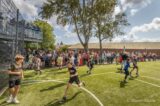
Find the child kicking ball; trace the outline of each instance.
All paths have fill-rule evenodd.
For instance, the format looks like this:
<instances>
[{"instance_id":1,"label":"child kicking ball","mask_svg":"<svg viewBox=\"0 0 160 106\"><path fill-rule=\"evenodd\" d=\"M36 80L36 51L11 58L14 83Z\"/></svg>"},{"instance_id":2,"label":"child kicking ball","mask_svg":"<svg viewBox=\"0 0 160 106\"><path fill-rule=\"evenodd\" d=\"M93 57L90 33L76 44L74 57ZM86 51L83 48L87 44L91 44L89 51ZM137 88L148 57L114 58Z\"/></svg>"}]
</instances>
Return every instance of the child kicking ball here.
<instances>
[{"instance_id":1,"label":"child kicking ball","mask_svg":"<svg viewBox=\"0 0 160 106\"><path fill-rule=\"evenodd\" d=\"M79 87L83 86L81 85L85 86L84 82L80 82L76 68L75 68L71 62L69 62L68 65L67 65L70 76L67 86L65 90L65 92L61 102L59 103L62 103L66 101L67 100L66 95L67 97L67 92L69 88L73 83L74 81L78 86Z\"/></svg>"}]
</instances>

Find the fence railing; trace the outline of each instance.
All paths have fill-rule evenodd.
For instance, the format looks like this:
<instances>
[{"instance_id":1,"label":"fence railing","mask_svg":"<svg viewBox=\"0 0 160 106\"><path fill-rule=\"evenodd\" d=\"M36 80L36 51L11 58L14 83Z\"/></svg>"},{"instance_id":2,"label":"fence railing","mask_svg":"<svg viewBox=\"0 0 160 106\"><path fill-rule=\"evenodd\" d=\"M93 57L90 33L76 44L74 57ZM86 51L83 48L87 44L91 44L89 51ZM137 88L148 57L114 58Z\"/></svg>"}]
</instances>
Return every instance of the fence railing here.
<instances>
[{"instance_id":1,"label":"fence railing","mask_svg":"<svg viewBox=\"0 0 160 106\"><path fill-rule=\"evenodd\" d=\"M22 20L22 22L19 22L18 27L18 38L20 39L24 39L25 42L25 40L28 41L34 41L32 40L39 42L41 42L43 38L42 35L42 33L39 28L29 24L25 24ZM16 34L16 23L15 21L11 22L8 21L1 18L0 19L0 38L2 39L11 40L15 38Z\"/></svg>"}]
</instances>

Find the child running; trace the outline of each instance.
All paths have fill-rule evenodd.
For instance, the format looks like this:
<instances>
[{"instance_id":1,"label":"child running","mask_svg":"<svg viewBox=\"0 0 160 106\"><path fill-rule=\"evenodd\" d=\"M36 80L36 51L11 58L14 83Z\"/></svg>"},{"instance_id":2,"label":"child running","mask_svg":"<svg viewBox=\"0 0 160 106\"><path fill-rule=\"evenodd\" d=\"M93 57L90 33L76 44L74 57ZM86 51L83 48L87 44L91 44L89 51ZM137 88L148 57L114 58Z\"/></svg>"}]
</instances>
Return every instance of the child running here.
<instances>
[{"instance_id":1,"label":"child running","mask_svg":"<svg viewBox=\"0 0 160 106\"><path fill-rule=\"evenodd\" d=\"M79 79L78 74L76 69L71 62L69 62L67 68L68 66L69 75L70 73L70 78L68 82L67 87L66 87L64 95L61 102L62 103L64 102L68 99L66 98L67 92L69 88L73 83L74 82L79 86L77 87L81 87L81 85L85 86L84 82L81 83Z\"/></svg>"},{"instance_id":2,"label":"child running","mask_svg":"<svg viewBox=\"0 0 160 106\"><path fill-rule=\"evenodd\" d=\"M34 69L36 74L42 74L41 67L41 63L42 65L41 60L39 57L39 55L35 55L35 57L33 59Z\"/></svg>"},{"instance_id":3,"label":"child running","mask_svg":"<svg viewBox=\"0 0 160 106\"><path fill-rule=\"evenodd\" d=\"M130 62L128 61L130 61L129 58L128 58L124 67L125 74L124 83L127 83L127 81L126 81L129 74L129 72Z\"/></svg>"},{"instance_id":4,"label":"child running","mask_svg":"<svg viewBox=\"0 0 160 106\"><path fill-rule=\"evenodd\" d=\"M87 65L89 69L87 72L89 74L91 74L93 67L93 61L90 57L87 64Z\"/></svg>"},{"instance_id":5,"label":"child running","mask_svg":"<svg viewBox=\"0 0 160 106\"><path fill-rule=\"evenodd\" d=\"M62 69L63 63L63 58L62 54L60 55L59 55L57 60L57 64L60 70Z\"/></svg>"},{"instance_id":6,"label":"child running","mask_svg":"<svg viewBox=\"0 0 160 106\"><path fill-rule=\"evenodd\" d=\"M133 61L132 59L133 64L133 68L130 73L130 77L132 77L132 73L136 68L136 77L140 76L139 75L139 70L137 69L139 69L137 64L137 60L136 57L133 57Z\"/></svg>"}]
</instances>

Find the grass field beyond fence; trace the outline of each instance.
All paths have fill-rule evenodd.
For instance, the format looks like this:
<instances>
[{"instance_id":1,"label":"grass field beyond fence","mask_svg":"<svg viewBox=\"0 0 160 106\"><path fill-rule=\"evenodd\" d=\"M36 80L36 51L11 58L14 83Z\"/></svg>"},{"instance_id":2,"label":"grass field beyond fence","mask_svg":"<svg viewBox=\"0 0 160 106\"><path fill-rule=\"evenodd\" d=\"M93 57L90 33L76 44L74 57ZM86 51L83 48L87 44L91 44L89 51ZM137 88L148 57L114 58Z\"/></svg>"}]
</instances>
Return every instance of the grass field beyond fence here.
<instances>
[{"instance_id":1,"label":"grass field beyond fence","mask_svg":"<svg viewBox=\"0 0 160 106\"><path fill-rule=\"evenodd\" d=\"M67 69L59 70L53 69L49 69L43 70L43 75L35 75L33 71L25 71L25 79L23 80L20 92L17 98L22 102L18 105L10 104L6 104L5 101L8 94L6 91L0 98L0 106L101 106L99 105L108 106L160 106L160 62L146 62L142 63L139 63L140 77L131 79L129 79L127 84L120 83L123 80L124 76L123 74L117 73L117 68L121 67L118 65L101 65L95 66L91 75L86 74L88 67L84 66L77 69L81 80L86 83L85 90L74 86L71 87L68 93L67 101L61 105L59 102L63 95L66 84L68 80L68 73ZM99 102L94 98L96 97L99 101ZM132 74L135 75L135 72ZM89 92L85 91L88 90Z\"/></svg>"}]
</instances>

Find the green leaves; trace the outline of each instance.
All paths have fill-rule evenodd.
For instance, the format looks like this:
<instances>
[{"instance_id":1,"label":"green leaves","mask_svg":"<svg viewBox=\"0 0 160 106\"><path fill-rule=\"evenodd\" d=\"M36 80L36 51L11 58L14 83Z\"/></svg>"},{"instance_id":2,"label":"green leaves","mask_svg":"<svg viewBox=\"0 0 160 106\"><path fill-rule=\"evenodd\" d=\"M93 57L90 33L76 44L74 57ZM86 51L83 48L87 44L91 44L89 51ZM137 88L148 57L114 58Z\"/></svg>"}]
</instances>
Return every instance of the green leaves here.
<instances>
[{"instance_id":1,"label":"green leaves","mask_svg":"<svg viewBox=\"0 0 160 106\"><path fill-rule=\"evenodd\" d=\"M67 24L69 24L73 26L75 28L72 30L76 32L81 44L83 45L85 49L88 49L88 44L89 40L92 35L92 19L93 1L95 0L47 0L48 2L43 5L42 10L40 13L43 18L50 18L54 15L58 16L57 21L57 23L62 25L65 26Z\"/></svg>"},{"instance_id":2,"label":"green leaves","mask_svg":"<svg viewBox=\"0 0 160 106\"><path fill-rule=\"evenodd\" d=\"M55 39L55 35L53 34L53 30L52 26L45 21L39 20L37 20L33 23L36 25L39 27L40 27L40 28L43 33L43 40L42 45L41 43L42 48L49 49L53 49L54 47Z\"/></svg>"},{"instance_id":3,"label":"green leaves","mask_svg":"<svg viewBox=\"0 0 160 106\"><path fill-rule=\"evenodd\" d=\"M58 16L57 17L57 23L62 25L64 26L68 24L69 24L74 27L73 31L77 33L77 37L78 37L80 42L84 47L85 50L89 49L88 48L88 43L90 38L95 35L102 41L105 39L112 39L115 35L119 35L123 34L122 27L128 25L127 18L126 20L126 15L123 13L119 14L116 16L114 16L114 11L117 1L118 0L47 0L48 2L43 4L42 11L39 13L41 14L43 18L50 18L54 15Z\"/></svg>"}]
</instances>

